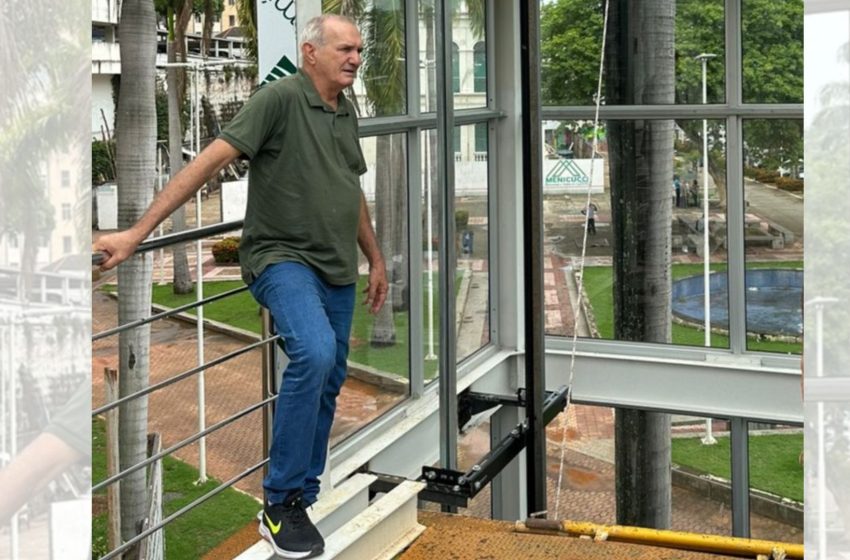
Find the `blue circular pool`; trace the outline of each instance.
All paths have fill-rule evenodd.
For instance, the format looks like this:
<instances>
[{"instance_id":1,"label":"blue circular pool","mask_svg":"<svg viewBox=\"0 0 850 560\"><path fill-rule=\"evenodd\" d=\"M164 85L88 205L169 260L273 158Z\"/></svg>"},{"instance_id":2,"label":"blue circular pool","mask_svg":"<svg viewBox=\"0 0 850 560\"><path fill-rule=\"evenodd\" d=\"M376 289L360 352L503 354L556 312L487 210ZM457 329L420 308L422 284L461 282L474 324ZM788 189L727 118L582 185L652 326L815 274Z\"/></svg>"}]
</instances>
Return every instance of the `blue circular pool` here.
<instances>
[{"instance_id":1,"label":"blue circular pool","mask_svg":"<svg viewBox=\"0 0 850 560\"><path fill-rule=\"evenodd\" d=\"M802 319L801 298L803 286L803 272L799 270L783 269L755 269L746 271L746 291L747 331L753 333L800 337L802 333ZM704 325L704 279L701 274L674 281L672 289L672 309L675 316L687 322ZM710 314L712 328L728 329L728 298L727 275L723 273L711 273L709 278Z\"/></svg>"}]
</instances>

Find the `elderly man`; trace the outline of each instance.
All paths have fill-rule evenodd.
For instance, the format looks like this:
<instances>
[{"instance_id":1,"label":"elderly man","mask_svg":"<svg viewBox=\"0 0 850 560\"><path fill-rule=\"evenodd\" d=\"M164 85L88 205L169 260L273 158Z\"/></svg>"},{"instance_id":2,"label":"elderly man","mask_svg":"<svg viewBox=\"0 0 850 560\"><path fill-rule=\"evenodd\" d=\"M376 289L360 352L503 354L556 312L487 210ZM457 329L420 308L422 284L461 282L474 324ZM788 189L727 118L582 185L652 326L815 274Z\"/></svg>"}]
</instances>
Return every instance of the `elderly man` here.
<instances>
[{"instance_id":1,"label":"elderly man","mask_svg":"<svg viewBox=\"0 0 850 560\"><path fill-rule=\"evenodd\" d=\"M365 302L373 314L382 307L388 290L385 268L358 179L367 170L359 144L357 119L352 105L342 94L343 89L352 85L361 62L362 41L358 29L350 19L326 14L308 21L300 39L302 66L296 74L260 87L217 139L165 187L139 222L128 230L101 238L94 248L108 254L102 268L109 269L128 258L153 229L227 164L244 153L250 160L249 192L240 255L243 278L257 301L270 310L290 361L284 373L275 413L268 474L264 481L266 499L260 533L270 542L278 555L289 558L306 558L323 553L324 541L304 510L317 499L337 397L344 380L357 277L357 244L371 264Z\"/></svg>"}]
</instances>

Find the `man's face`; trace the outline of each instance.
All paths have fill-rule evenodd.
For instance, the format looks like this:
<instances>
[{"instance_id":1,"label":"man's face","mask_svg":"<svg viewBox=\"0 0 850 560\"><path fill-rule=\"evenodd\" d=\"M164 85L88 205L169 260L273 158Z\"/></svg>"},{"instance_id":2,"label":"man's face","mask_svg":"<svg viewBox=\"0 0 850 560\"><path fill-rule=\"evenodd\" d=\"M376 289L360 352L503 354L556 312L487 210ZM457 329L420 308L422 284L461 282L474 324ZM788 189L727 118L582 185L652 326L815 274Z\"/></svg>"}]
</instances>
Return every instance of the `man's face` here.
<instances>
[{"instance_id":1,"label":"man's face","mask_svg":"<svg viewBox=\"0 0 850 560\"><path fill-rule=\"evenodd\" d=\"M361 54L362 50L362 41L358 29L354 26L347 22L330 20L325 23L324 30L324 44L314 49L316 75L321 79L341 90L352 85L355 79L357 71L362 62Z\"/></svg>"}]
</instances>

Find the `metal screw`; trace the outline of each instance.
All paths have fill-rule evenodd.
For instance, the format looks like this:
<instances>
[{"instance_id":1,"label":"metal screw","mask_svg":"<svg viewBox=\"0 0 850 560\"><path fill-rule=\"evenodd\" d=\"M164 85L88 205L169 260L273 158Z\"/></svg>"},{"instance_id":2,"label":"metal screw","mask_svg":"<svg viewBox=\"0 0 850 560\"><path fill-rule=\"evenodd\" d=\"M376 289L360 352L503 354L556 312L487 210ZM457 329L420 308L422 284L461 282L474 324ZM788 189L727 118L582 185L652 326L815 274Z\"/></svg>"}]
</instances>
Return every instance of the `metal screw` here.
<instances>
[{"instance_id":1,"label":"metal screw","mask_svg":"<svg viewBox=\"0 0 850 560\"><path fill-rule=\"evenodd\" d=\"M477 472L481 470L481 466L477 464L476 464L472 466L472 470L475 472Z\"/></svg>"},{"instance_id":2,"label":"metal screw","mask_svg":"<svg viewBox=\"0 0 850 560\"><path fill-rule=\"evenodd\" d=\"M458 480L458 484L460 485L464 485L466 483L466 479L465 476L460 476Z\"/></svg>"},{"instance_id":3,"label":"metal screw","mask_svg":"<svg viewBox=\"0 0 850 560\"><path fill-rule=\"evenodd\" d=\"M474 484L474 487L476 491L480 490L481 486L481 482L480 481L476 481Z\"/></svg>"},{"instance_id":4,"label":"metal screw","mask_svg":"<svg viewBox=\"0 0 850 560\"><path fill-rule=\"evenodd\" d=\"M425 477L429 480L434 480L436 477L436 473L433 471L428 471L425 473Z\"/></svg>"},{"instance_id":5,"label":"metal screw","mask_svg":"<svg viewBox=\"0 0 850 560\"><path fill-rule=\"evenodd\" d=\"M459 485L456 485L451 489L455 492L460 492L461 489Z\"/></svg>"}]
</instances>

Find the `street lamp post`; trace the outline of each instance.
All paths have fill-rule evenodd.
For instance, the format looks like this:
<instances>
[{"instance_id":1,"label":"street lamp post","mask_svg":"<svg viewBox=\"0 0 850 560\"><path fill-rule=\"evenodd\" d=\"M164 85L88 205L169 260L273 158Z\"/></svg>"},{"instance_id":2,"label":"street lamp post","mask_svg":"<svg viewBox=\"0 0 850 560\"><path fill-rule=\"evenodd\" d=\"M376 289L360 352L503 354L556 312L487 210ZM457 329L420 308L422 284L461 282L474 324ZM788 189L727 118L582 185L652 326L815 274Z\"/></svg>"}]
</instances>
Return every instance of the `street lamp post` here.
<instances>
[{"instance_id":1,"label":"street lamp post","mask_svg":"<svg viewBox=\"0 0 850 560\"><path fill-rule=\"evenodd\" d=\"M704 277L704 347L711 347L710 291L710 258L709 235L709 186L708 182L709 176L707 125L707 119L703 119L703 132L702 136L703 144L703 245ZM701 53L694 58L701 62L702 74L702 103L707 105L707 61L718 56L713 53ZM709 445L717 443L712 433L712 418L706 419L705 436L702 440L703 444Z\"/></svg>"}]
</instances>

